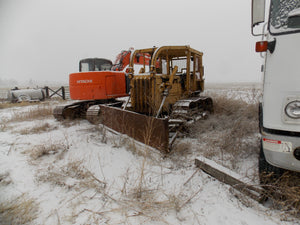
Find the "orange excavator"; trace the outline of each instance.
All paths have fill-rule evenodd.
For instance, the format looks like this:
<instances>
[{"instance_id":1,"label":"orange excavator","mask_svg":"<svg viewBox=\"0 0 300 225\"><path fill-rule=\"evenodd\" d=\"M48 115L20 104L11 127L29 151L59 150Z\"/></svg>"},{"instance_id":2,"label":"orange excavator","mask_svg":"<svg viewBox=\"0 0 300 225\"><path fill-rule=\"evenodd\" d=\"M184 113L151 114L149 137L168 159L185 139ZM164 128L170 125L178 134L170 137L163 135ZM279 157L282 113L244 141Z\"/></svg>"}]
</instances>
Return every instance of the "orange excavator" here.
<instances>
[{"instance_id":1,"label":"orange excavator","mask_svg":"<svg viewBox=\"0 0 300 225\"><path fill-rule=\"evenodd\" d=\"M106 59L85 59L80 61L79 73L71 73L69 77L70 95L71 99L81 101L65 106L59 106L54 109L54 117L59 120L63 119L84 118L93 123L100 123L120 133L126 134L136 140L165 152L169 152L174 141L182 129L198 119L205 118L207 114L213 111L213 102L211 98L200 94L204 91L204 78L203 53L188 46L162 46L136 50L122 51L117 57L115 64ZM126 102L119 97L127 97Z\"/></svg>"},{"instance_id":2,"label":"orange excavator","mask_svg":"<svg viewBox=\"0 0 300 225\"><path fill-rule=\"evenodd\" d=\"M120 97L125 97L129 95L129 79L125 71L128 65L129 65L132 48L125 50L118 54L114 65L111 60L100 58L88 58L80 60L79 65L79 72L69 74L69 82L70 98L73 100L82 100L73 104L62 106L57 106L52 113L57 120L81 118L86 118L86 113L89 107L100 104L107 104L111 106L120 106L124 103L116 99ZM135 58L134 64L138 65L145 64L149 64L150 55L140 55Z\"/></svg>"}]
</instances>

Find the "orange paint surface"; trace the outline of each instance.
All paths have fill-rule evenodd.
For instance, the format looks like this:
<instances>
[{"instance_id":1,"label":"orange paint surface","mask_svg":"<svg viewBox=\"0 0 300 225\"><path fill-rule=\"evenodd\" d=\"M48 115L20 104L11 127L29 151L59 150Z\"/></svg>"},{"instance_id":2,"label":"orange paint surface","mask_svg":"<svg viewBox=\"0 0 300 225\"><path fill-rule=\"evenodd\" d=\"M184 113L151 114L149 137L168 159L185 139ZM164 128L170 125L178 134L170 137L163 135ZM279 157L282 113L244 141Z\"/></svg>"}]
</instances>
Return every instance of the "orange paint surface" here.
<instances>
[{"instance_id":1,"label":"orange paint surface","mask_svg":"<svg viewBox=\"0 0 300 225\"><path fill-rule=\"evenodd\" d=\"M108 99L127 96L126 89L125 72L107 71L91 71L89 72L83 72L73 73L69 75L69 81L70 95L71 99L76 100L95 100Z\"/></svg>"}]
</instances>

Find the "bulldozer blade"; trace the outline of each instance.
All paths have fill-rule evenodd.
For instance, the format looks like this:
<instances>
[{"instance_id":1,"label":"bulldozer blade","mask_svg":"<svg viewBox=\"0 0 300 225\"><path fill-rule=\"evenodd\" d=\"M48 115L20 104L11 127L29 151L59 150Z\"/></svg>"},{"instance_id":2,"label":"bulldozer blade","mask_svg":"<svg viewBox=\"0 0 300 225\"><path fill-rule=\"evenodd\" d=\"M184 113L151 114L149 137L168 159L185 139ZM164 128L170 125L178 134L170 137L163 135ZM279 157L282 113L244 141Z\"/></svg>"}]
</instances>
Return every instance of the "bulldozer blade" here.
<instances>
[{"instance_id":1,"label":"bulldozer blade","mask_svg":"<svg viewBox=\"0 0 300 225\"><path fill-rule=\"evenodd\" d=\"M168 119L157 118L140 114L130 111L119 109L121 108L112 107L104 105L100 105L100 122L104 125L120 133L125 134L129 136L138 141L164 152L169 152L169 134Z\"/></svg>"}]
</instances>

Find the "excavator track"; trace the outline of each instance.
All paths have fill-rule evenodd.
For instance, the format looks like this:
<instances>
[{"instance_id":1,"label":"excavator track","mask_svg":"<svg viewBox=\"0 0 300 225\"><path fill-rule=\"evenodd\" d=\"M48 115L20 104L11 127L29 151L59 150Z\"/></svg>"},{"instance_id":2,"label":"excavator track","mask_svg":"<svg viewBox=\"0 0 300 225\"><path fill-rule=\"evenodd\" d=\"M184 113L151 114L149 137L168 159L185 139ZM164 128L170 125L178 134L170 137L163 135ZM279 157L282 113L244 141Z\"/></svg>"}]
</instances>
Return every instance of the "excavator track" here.
<instances>
[{"instance_id":1,"label":"excavator track","mask_svg":"<svg viewBox=\"0 0 300 225\"><path fill-rule=\"evenodd\" d=\"M94 105L90 107L89 107L87 111L86 118L89 122L93 124L97 124L101 123L100 116L100 105Z\"/></svg>"},{"instance_id":2,"label":"excavator track","mask_svg":"<svg viewBox=\"0 0 300 225\"><path fill-rule=\"evenodd\" d=\"M60 121L66 119L72 119L81 118L85 118L85 114L84 110L86 105L84 102L77 102L79 103L74 103L69 105L63 106L59 106L55 107L53 111L53 115L55 118L56 119Z\"/></svg>"},{"instance_id":3,"label":"excavator track","mask_svg":"<svg viewBox=\"0 0 300 225\"><path fill-rule=\"evenodd\" d=\"M56 120L60 121L64 120L63 111L65 107L66 106L58 106L54 108L53 112L53 116L54 116Z\"/></svg>"},{"instance_id":4,"label":"excavator track","mask_svg":"<svg viewBox=\"0 0 300 225\"><path fill-rule=\"evenodd\" d=\"M91 117L90 115L92 111L92 109L88 116L87 113L88 109L94 106L101 104L109 104L113 105L120 106L124 103L123 102L117 101L114 99L109 99L105 100L99 100L95 101L93 100L77 102L69 105L61 106L57 106L53 111L53 115L56 119L60 121L66 119L78 119L76 118L86 119L87 117Z\"/></svg>"}]
</instances>

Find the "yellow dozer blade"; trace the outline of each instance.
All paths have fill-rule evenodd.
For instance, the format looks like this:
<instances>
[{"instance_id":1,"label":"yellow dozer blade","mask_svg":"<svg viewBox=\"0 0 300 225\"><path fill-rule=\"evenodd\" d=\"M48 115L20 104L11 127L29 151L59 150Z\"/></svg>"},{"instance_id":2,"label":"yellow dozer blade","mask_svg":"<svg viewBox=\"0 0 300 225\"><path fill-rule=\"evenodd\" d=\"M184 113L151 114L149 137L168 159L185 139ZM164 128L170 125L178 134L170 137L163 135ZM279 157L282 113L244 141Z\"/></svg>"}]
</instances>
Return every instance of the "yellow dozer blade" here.
<instances>
[{"instance_id":1,"label":"yellow dozer blade","mask_svg":"<svg viewBox=\"0 0 300 225\"><path fill-rule=\"evenodd\" d=\"M104 105L101 105L99 113L100 123L120 133L125 134L133 138L138 141L155 148L160 150L164 152L169 152L169 126L168 119L157 118L140 114L130 111Z\"/></svg>"}]
</instances>

